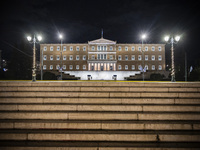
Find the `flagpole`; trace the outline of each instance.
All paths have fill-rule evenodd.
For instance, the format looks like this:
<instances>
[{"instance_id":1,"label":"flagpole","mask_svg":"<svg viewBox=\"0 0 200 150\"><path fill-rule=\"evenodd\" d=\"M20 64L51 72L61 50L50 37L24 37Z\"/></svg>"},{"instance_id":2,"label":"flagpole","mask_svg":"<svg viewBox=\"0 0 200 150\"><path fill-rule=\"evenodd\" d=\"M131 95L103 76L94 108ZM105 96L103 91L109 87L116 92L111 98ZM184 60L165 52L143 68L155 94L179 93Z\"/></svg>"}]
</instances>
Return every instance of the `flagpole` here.
<instances>
[{"instance_id":1,"label":"flagpole","mask_svg":"<svg viewBox=\"0 0 200 150\"><path fill-rule=\"evenodd\" d=\"M101 38L103 38L103 30L102 28L101 34Z\"/></svg>"}]
</instances>

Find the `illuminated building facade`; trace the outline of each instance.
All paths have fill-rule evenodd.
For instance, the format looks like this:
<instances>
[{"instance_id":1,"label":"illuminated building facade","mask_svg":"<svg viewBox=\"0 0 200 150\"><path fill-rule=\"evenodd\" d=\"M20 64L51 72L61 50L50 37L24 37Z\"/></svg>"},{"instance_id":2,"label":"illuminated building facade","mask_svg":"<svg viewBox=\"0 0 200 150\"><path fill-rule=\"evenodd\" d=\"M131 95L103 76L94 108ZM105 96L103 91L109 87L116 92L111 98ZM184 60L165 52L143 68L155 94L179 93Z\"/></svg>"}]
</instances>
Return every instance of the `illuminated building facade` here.
<instances>
[{"instance_id":1,"label":"illuminated building facade","mask_svg":"<svg viewBox=\"0 0 200 150\"><path fill-rule=\"evenodd\" d=\"M59 74L60 65L62 66L62 70L64 74L68 73L80 77L84 80L88 79L87 76L90 75L95 79L112 79L113 75L117 75L117 80L122 80L130 75L140 74L143 69L141 68L146 68L143 70L150 72L161 72L165 70L165 44L127 44L123 43L121 44L111 40L106 39L102 38L84 43L74 43L54 44L40 44L40 50L41 48L40 57L40 62L44 72L49 71Z\"/></svg>"}]
</instances>

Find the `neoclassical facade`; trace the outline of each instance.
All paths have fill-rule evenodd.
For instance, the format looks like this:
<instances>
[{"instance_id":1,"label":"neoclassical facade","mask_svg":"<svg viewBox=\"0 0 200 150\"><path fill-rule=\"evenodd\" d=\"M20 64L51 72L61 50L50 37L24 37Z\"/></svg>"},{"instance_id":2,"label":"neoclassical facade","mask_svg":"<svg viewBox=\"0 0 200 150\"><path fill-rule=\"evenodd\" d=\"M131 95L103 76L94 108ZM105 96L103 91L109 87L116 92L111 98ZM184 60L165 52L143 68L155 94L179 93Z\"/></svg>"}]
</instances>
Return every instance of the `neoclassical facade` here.
<instances>
[{"instance_id":1,"label":"neoclassical facade","mask_svg":"<svg viewBox=\"0 0 200 150\"><path fill-rule=\"evenodd\" d=\"M112 79L112 75L118 75L118 79L122 79L126 76L140 74L142 70L149 71L157 71L157 72L165 70L165 44L134 44L118 43L114 41L102 38L95 40L85 43L65 43L61 45L60 43L56 44L40 44L40 63L44 71L51 71L57 73L62 69L63 73L69 73L81 77L81 79L87 79L87 75L91 75L97 79Z\"/></svg>"}]
</instances>

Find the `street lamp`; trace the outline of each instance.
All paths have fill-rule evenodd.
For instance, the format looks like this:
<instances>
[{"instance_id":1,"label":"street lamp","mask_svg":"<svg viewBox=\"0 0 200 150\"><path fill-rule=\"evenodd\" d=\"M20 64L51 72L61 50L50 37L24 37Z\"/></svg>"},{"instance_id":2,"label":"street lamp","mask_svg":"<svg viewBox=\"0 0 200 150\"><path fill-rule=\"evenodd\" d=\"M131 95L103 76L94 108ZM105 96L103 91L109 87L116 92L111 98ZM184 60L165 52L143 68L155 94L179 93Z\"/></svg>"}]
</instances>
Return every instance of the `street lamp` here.
<instances>
[{"instance_id":1,"label":"street lamp","mask_svg":"<svg viewBox=\"0 0 200 150\"><path fill-rule=\"evenodd\" d=\"M178 44L176 43L180 40L180 36L177 36L173 37L175 36L169 37L171 36L167 36L163 39L170 44L171 44L171 62L172 60L171 64L172 62L171 67L172 67L171 72L171 82L175 82L175 74L174 59L174 44Z\"/></svg>"},{"instance_id":2,"label":"street lamp","mask_svg":"<svg viewBox=\"0 0 200 150\"><path fill-rule=\"evenodd\" d=\"M61 78L62 81L62 66L63 68L62 63L62 43L63 35L61 34L59 34L59 38L61 41L61 49L60 54L61 52L60 64Z\"/></svg>"},{"instance_id":3,"label":"street lamp","mask_svg":"<svg viewBox=\"0 0 200 150\"><path fill-rule=\"evenodd\" d=\"M33 40L31 36L28 36L27 39L30 43L33 43L33 61L32 76L32 81L35 82L36 80L36 50L35 43L37 43L42 40L42 37L41 36L37 36L37 39L34 34L33 38Z\"/></svg>"},{"instance_id":4,"label":"street lamp","mask_svg":"<svg viewBox=\"0 0 200 150\"><path fill-rule=\"evenodd\" d=\"M143 77L143 82L144 80L144 73L145 69L143 68L145 68L144 63L144 52L145 50L143 48L143 41L146 37L146 34L144 34L141 36L142 42L142 51L141 49L142 53L142 57L143 63L142 67Z\"/></svg>"}]
</instances>

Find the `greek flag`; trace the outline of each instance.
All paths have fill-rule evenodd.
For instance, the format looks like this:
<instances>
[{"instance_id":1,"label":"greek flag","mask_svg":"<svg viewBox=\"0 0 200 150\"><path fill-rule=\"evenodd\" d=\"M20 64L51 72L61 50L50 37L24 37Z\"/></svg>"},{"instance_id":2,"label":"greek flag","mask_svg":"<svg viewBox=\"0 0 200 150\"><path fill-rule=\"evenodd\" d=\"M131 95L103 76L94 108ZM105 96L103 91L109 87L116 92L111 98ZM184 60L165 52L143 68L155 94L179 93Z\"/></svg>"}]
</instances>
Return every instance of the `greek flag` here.
<instances>
[{"instance_id":1,"label":"greek flag","mask_svg":"<svg viewBox=\"0 0 200 150\"><path fill-rule=\"evenodd\" d=\"M144 72L146 72L147 68L145 66L144 68Z\"/></svg>"},{"instance_id":2,"label":"greek flag","mask_svg":"<svg viewBox=\"0 0 200 150\"><path fill-rule=\"evenodd\" d=\"M191 65L190 70L191 73L193 69L193 68Z\"/></svg>"}]
</instances>

